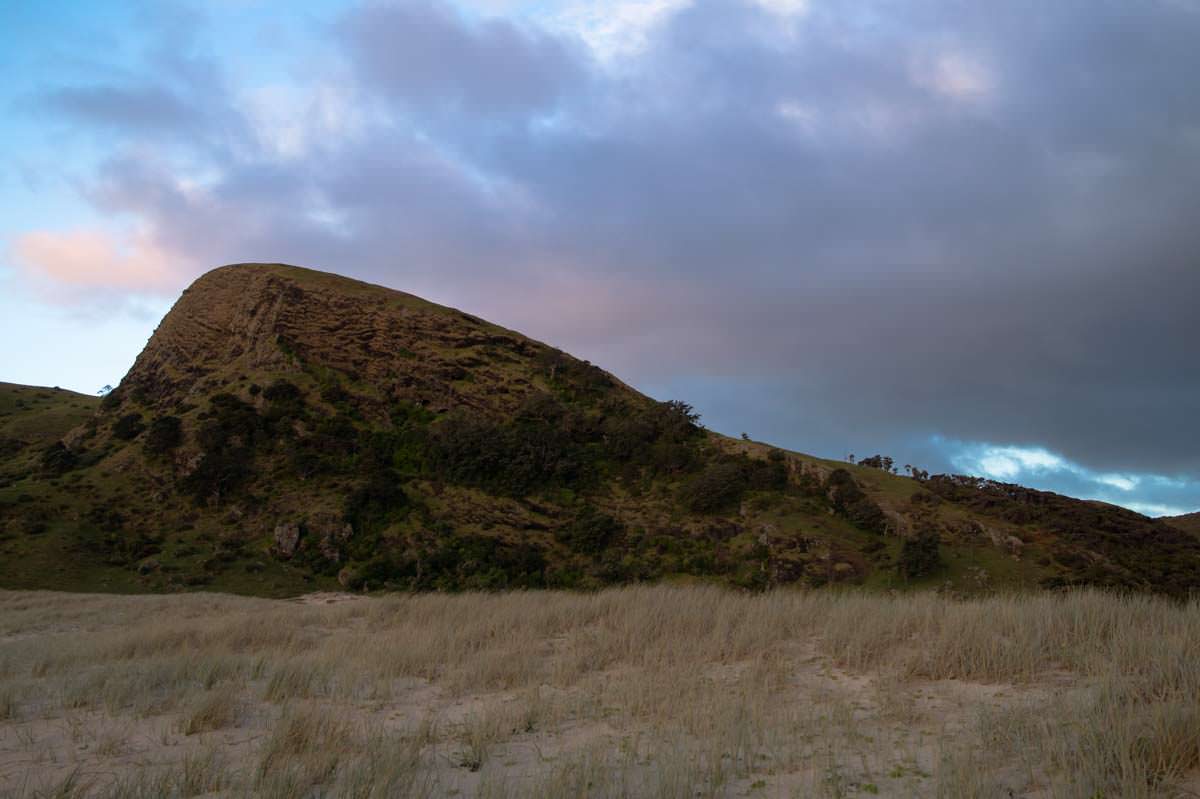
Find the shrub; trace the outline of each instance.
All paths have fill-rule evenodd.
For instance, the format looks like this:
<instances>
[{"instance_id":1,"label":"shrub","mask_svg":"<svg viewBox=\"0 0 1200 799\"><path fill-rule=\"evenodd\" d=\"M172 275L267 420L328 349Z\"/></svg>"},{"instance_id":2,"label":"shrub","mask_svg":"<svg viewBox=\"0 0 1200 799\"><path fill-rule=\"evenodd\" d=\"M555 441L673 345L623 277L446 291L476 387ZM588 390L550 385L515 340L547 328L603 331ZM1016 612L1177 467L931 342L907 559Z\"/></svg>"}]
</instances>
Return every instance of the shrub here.
<instances>
[{"instance_id":1,"label":"shrub","mask_svg":"<svg viewBox=\"0 0 1200 799\"><path fill-rule=\"evenodd\" d=\"M113 425L113 435L117 438L123 440L132 440L142 433L145 429L145 425L140 414L134 413L120 417L117 422Z\"/></svg>"},{"instance_id":2,"label":"shrub","mask_svg":"<svg viewBox=\"0 0 1200 799\"><path fill-rule=\"evenodd\" d=\"M523 496L538 488L572 483L586 478L585 457L580 446L561 424L530 420L504 424L456 412L433 427L426 442L429 465L437 477L451 482L475 485L494 491L515 496Z\"/></svg>"},{"instance_id":3,"label":"shrub","mask_svg":"<svg viewBox=\"0 0 1200 799\"><path fill-rule=\"evenodd\" d=\"M179 482L181 487L198 501L209 499L219 503L221 498L237 490L251 473L255 446L264 431L263 421L252 406L232 394L224 393L211 397L209 410L201 415L203 422L196 434L196 439L203 451L202 457L196 468Z\"/></svg>"},{"instance_id":4,"label":"shrub","mask_svg":"<svg viewBox=\"0 0 1200 799\"><path fill-rule=\"evenodd\" d=\"M748 487L748 482L744 465L736 460L713 463L682 487L680 497L683 503L689 510L700 513L715 513L729 508L738 503Z\"/></svg>"},{"instance_id":5,"label":"shrub","mask_svg":"<svg viewBox=\"0 0 1200 799\"><path fill-rule=\"evenodd\" d=\"M826 495L835 511L842 515L854 525L869 532L884 533L887 529L887 520L881 508L871 500L856 482L846 469L835 469L827 478L825 484Z\"/></svg>"},{"instance_id":6,"label":"shrub","mask_svg":"<svg viewBox=\"0 0 1200 799\"><path fill-rule=\"evenodd\" d=\"M474 535L457 536L451 535L437 538L433 545L420 550L415 572L421 575L413 584L413 588L451 590L498 590L512 588L540 588L545 586L546 561L542 550L534 544L523 542L510 544L488 536Z\"/></svg>"},{"instance_id":7,"label":"shrub","mask_svg":"<svg viewBox=\"0 0 1200 799\"><path fill-rule=\"evenodd\" d=\"M46 475L59 476L75 468L78 464L78 458L61 440L43 450L40 460L41 469Z\"/></svg>"},{"instance_id":8,"label":"shrub","mask_svg":"<svg viewBox=\"0 0 1200 799\"><path fill-rule=\"evenodd\" d=\"M190 494L198 501L210 498L219 504L221 498L235 491L250 474L248 463L251 455L239 447L235 449L218 449L205 452L194 470L179 481L181 489Z\"/></svg>"},{"instance_id":9,"label":"shrub","mask_svg":"<svg viewBox=\"0 0 1200 799\"><path fill-rule=\"evenodd\" d=\"M376 533L384 527L409 505L409 499L396 475L388 471L382 471L372 474L367 483L358 488L346 498L343 511L344 518L350 523L356 533ZM360 534L359 541L364 540Z\"/></svg>"},{"instance_id":10,"label":"shrub","mask_svg":"<svg viewBox=\"0 0 1200 799\"><path fill-rule=\"evenodd\" d=\"M536 355L536 363L539 368L561 395L572 401L593 400L615 386L613 379L601 369L586 361L581 361L557 349L548 348Z\"/></svg>"},{"instance_id":11,"label":"shrub","mask_svg":"<svg viewBox=\"0 0 1200 799\"><path fill-rule=\"evenodd\" d=\"M211 397L209 410L200 417L206 420L196 437L205 451L221 450L231 446L253 447L259 435L264 429L263 421L258 415L254 407L232 394L222 393Z\"/></svg>"},{"instance_id":12,"label":"shrub","mask_svg":"<svg viewBox=\"0 0 1200 799\"><path fill-rule=\"evenodd\" d=\"M286 380L276 380L262 392L262 396L268 401L268 407L266 413L266 419L268 423L280 429L286 427L283 420L302 419L306 417L306 409L304 395L296 385Z\"/></svg>"},{"instance_id":13,"label":"shrub","mask_svg":"<svg viewBox=\"0 0 1200 799\"><path fill-rule=\"evenodd\" d=\"M603 551L618 537L624 532L624 526L616 519L599 511L591 505L585 505L570 524L556 532L556 538L573 551L590 555L596 555Z\"/></svg>"},{"instance_id":14,"label":"shrub","mask_svg":"<svg viewBox=\"0 0 1200 799\"><path fill-rule=\"evenodd\" d=\"M939 548L939 536L935 529L923 528L913 536L904 540L899 556L897 567L902 577L908 580L918 579L933 573L942 566Z\"/></svg>"},{"instance_id":15,"label":"shrub","mask_svg":"<svg viewBox=\"0 0 1200 799\"><path fill-rule=\"evenodd\" d=\"M150 454L164 454L173 450L181 444L183 439L182 424L180 419L175 416L163 416L152 420L143 445L146 452Z\"/></svg>"}]
</instances>

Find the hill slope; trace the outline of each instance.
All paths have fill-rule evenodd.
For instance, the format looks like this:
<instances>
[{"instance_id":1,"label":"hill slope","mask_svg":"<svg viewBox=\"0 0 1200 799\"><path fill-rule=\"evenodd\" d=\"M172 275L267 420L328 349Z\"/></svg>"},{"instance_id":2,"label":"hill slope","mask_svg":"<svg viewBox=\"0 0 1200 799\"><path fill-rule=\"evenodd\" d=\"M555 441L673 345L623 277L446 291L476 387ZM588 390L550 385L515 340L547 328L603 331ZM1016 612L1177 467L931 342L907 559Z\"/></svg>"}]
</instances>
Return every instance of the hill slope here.
<instances>
[{"instance_id":1,"label":"hill slope","mask_svg":"<svg viewBox=\"0 0 1200 799\"><path fill-rule=\"evenodd\" d=\"M248 264L219 268L198 279L168 313L120 386L104 400L17 386L0 391L0 435L12 443L0 455L0 586L119 590L173 590L199 585L256 594L289 594L318 587L444 589L598 585L667 578L714 580L742 586L854 584L894 588L936 584L959 592L1086 583L1183 594L1200 586L1200 540L1174 527L1116 508L990 482L941 476L912 479L872 466L827 461L705 431L684 402L654 402L599 368L515 332L406 294L320 272L281 265Z\"/></svg>"},{"instance_id":2,"label":"hill slope","mask_svg":"<svg viewBox=\"0 0 1200 799\"><path fill-rule=\"evenodd\" d=\"M1187 531L1200 536L1200 512L1196 512L1179 516L1169 517L1164 517L1160 520L1179 529Z\"/></svg>"}]
</instances>

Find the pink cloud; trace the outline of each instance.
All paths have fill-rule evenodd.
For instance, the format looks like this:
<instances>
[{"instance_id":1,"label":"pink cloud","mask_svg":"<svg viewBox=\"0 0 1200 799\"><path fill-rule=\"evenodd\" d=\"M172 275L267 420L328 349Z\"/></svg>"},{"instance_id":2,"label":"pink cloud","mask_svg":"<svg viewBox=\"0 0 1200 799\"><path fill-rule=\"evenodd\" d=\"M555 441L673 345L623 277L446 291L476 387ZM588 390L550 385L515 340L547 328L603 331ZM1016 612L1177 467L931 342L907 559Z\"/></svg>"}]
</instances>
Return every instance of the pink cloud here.
<instances>
[{"instance_id":1,"label":"pink cloud","mask_svg":"<svg viewBox=\"0 0 1200 799\"><path fill-rule=\"evenodd\" d=\"M69 301L78 300L81 292L112 291L148 294L172 293L180 288L186 270L178 269L179 259L167 253L149 235L139 234L119 237L101 229L78 228L65 231L34 230L21 235L12 244L15 260L28 280L55 299Z\"/></svg>"}]
</instances>

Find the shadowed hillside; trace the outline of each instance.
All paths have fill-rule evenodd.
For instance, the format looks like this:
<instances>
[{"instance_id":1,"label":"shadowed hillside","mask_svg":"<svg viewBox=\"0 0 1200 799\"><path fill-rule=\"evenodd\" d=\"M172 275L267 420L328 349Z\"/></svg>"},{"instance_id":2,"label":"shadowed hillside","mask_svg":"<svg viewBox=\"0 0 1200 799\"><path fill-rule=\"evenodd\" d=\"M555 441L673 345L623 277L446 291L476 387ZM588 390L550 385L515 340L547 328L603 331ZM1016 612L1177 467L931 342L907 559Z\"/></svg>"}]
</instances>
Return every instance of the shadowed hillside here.
<instances>
[{"instance_id":1,"label":"shadowed hillside","mask_svg":"<svg viewBox=\"0 0 1200 799\"><path fill-rule=\"evenodd\" d=\"M61 391L5 386L0 393L0 586L161 591L207 586L244 593L286 595L319 587L420 589L593 588L607 584L672 579L715 581L741 587L852 585L900 589L931 584L956 592L1091 584L1184 595L1200 586L1200 541L1177 528L1118 508L987 481L915 473L919 479L893 474L883 458L852 466L707 432L686 403L650 400L592 364L468 314L385 288L291 266L250 264L218 268L195 281L166 316L120 386L102 401Z\"/></svg>"},{"instance_id":2,"label":"shadowed hillside","mask_svg":"<svg viewBox=\"0 0 1200 799\"><path fill-rule=\"evenodd\" d=\"M1172 517L1166 517L1161 520L1175 527L1192 533L1196 535L1200 535L1200 512L1188 514Z\"/></svg>"}]
</instances>

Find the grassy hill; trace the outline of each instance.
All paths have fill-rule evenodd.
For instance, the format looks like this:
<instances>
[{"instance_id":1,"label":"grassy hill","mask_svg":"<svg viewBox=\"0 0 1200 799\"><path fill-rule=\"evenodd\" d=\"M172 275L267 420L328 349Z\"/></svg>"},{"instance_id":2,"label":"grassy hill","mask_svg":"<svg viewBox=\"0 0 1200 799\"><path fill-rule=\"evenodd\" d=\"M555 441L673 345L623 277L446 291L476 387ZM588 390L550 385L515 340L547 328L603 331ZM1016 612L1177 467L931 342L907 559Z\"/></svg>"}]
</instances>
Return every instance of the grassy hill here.
<instances>
[{"instance_id":1,"label":"grassy hill","mask_svg":"<svg viewBox=\"0 0 1200 799\"><path fill-rule=\"evenodd\" d=\"M251 264L219 268L200 278L175 304L117 389L102 400L55 390L8 386L0 394L0 587L163 592L200 587L263 595L288 595L320 588L489 589L524 587L592 588L615 583L666 580L719 582L740 587L858 585L889 590L936 585L958 593L1089 583L1182 595L1200 587L1200 540L1178 528L1124 510L1003 484L945 476L896 476L879 459L858 465L829 461L704 430L686 403L652 401L596 366L468 314L392 290L298 267Z\"/></svg>"},{"instance_id":2,"label":"grassy hill","mask_svg":"<svg viewBox=\"0 0 1200 799\"><path fill-rule=\"evenodd\" d=\"M45 445L55 442L73 428L87 421L95 412L100 402L99 398L62 389L26 386L0 382L0 446L8 457L29 446Z\"/></svg>"},{"instance_id":3,"label":"grassy hill","mask_svg":"<svg viewBox=\"0 0 1200 799\"><path fill-rule=\"evenodd\" d=\"M1199 512L1172 517L1166 517L1161 520L1179 529L1187 531L1200 536L1200 512Z\"/></svg>"}]
</instances>

